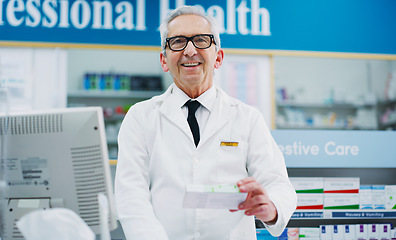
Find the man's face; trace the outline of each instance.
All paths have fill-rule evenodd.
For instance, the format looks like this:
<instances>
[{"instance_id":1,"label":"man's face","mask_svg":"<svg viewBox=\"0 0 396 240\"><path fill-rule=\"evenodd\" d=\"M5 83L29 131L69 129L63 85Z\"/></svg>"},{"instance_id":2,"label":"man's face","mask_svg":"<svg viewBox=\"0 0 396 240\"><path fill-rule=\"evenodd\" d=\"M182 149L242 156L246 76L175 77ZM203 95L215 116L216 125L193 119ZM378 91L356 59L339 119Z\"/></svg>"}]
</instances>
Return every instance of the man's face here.
<instances>
[{"instance_id":1,"label":"man's face","mask_svg":"<svg viewBox=\"0 0 396 240\"><path fill-rule=\"evenodd\" d=\"M185 49L181 51L173 51L166 47L166 57L161 53L160 58L162 67L165 72L169 71L173 78L176 85L182 89L191 88L191 86L207 86L208 89L212 84L214 68L220 68L224 54L222 50L216 52L214 43L212 43L211 47L206 49L199 49L195 48L191 41L190 41ZM211 34L211 30L209 22L203 17L195 15L181 15L171 21L168 26L168 37L181 36L191 37L200 34Z\"/></svg>"}]
</instances>

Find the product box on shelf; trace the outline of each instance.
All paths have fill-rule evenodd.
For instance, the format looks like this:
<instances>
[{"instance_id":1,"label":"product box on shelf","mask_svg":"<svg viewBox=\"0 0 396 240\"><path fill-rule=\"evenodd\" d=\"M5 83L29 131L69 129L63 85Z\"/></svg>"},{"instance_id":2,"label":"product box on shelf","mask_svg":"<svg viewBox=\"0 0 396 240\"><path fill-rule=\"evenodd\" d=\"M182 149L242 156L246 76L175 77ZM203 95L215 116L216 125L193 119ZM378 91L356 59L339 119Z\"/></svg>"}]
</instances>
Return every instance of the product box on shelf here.
<instances>
[{"instance_id":1,"label":"product box on shelf","mask_svg":"<svg viewBox=\"0 0 396 240\"><path fill-rule=\"evenodd\" d=\"M323 184L324 178L304 177L290 177L290 180L292 184L295 189L296 193L323 193Z\"/></svg>"},{"instance_id":2,"label":"product box on shelf","mask_svg":"<svg viewBox=\"0 0 396 240\"><path fill-rule=\"evenodd\" d=\"M332 238L332 240L344 240L344 229L343 225L333 225Z\"/></svg>"},{"instance_id":3,"label":"product box on shelf","mask_svg":"<svg viewBox=\"0 0 396 240\"><path fill-rule=\"evenodd\" d=\"M391 224L378 224L379 226L378 225L379 240L390 240L392 238L391 235Z\"/></svg>"},{"instance_id":4,"label":"product box on shelf","mask_svg":"<svg viewBox=\"0 0 396 240\"><path fill-rule=\"evenodd\" d=\"M146 78L147 84L147 90L152 91L162 91L163 89L161 77L157 76L149 76Z\"/></svg>"},{"instance_id":5,"label":"product box on shelf","mask_svg":"<svg viewBox=\"0 0 396 240\"><path fill-rule=\"evenodd\" d=\"M356 228L355 230L355 225L343 225L344 231L344 240L353 240L357 239L356 236L355 232Z\"/></svg>"},{"instance_id":6,"label":"product box on shelf","mask_svg":"<svg viewBox=\"0 0 396 240\"><path fill-rule=\"evenodd\" d=\"M297 210L308 209L323 209L324 203L324 201L323 194L297 194Z\"/></svg>"},{"instance_id":7,"label":"product box on shelf","mask_svg":"<svg viewBox=\"0 0 396 240\"><path fill-rule=\"evenodd\" d=\"M385 208L388 209L396 209L396 185L386 185L385 188L385 199L386 197Z\"/></svg>"},{"instance_id":8,"label":"product box on shelf","mask_svg":"<svg viewBox=\"0 0 396 240\"><path fill-rule=\"evenodd\" d=\"M379 240L379 233L378 224L367 224L367 238L371 240Z\"/></svg>"},{"instance_id":9,"label":"product box on shelf","mask_svg":"<svg viewBox=\"0 0 396 240\"><path fill-rule=\"evenodd\" d=\"M368 231L367 226L368 228L367 224L359 224L355 225L355 231L356 239L367 240L368 240Z\"/></svg>"},{"instance_id":10,"label":"product box on shelf","mask_svg":"<svg viewBox=\"0 0 396 240\"><path fill-rule=\"evenodd\" d=\"M360 202L359 194L339 194L327 193L329 194L324 194L324 209L359 209L359 200Z\"/></svg>"},{"instance_id":11,"label":"product box on shelf","mask_svg":"<svg viewBox=\"0 0 396 240\"><path fill-rule=\"evenodd\" d=\"M392 229L390 231L391 238L392 240L396 240L396 228Z\"/></svg>"},{"instance_id":12,"label":"product box on shelf","mask_svg":"<svg viewBox=\"0 0 396 240\"><path fill-rule=\"evenodd\" d=\"M360 178L340 178L336 177L338 178L324 178L324 193L359 193L360 182Z\"/></svg>"},{"instance_id":13,"label":"product box on shelf","mask_svg":"<svg viewBox=\"0 0 396 240\"><path fill-rule=\"evenodd\" d=\"M359 191L360 205L360 209L373 209L373 203L372 190L372 186L370 185L361 185Z\"/></svg>"},{"instance_id":14,"label":"product box on shelf","mask_svg":"<svg viewBox=\"0 0 396 240\"><path fill-rule=\"evenodd\" d=\"M299 238L299 228L286 228L278 238L278 240L298 240Z\"/></svg>"},{"instance_id":15,"label":"product box on shelf","mask_svg":"<svg viewBox=\"0 0 396 240\"><path fill-rule=\"evenodd\" d=\"M372 185L372 190L373 204L373 208L376 209L385 209L386 199L385 189L385 185Z\"/></svg>"},{"instance_id":16,"label":"product box on shelf","mask_svg":"<svg viewBox=\"0 0 396 240\"><path fill-rule=\"evenodd\" d=\"M115 73L85 73L83 77L82 85L82 89L92 91L96 90L101 91L111 90L116 91L162 91L163 89L162 80L161 76L140 76L127 74Z\"/></svg>"},{"instance_id":17,"label":"product box on shelf","mask_svg":"<svg viewBox=\"0 0 396 240\"><path fill-rule=\"evenodd\" d=\"M257 240L277 240L278 238L271 235L267 229L263 228L258 228L260 229L256 229L256 234Z\"/></svg>"},{"instance_id":18,"label":"product box on shelf","mask_svg":"<svg viewBox=\"0 0 396 240\"><path fill-rule=\"evenodd\" d=\"M316 227L300 227L299 230L299 237L300 239L304 238L308 238L312 239L313 238L320 238L320 228Z\"/></svg>"},{"instance_id":19,"label":"product box on shelf","mask_svg":"<svg viewBox=\"0 0 396 240\"><path fill-rule=\"evenodd\" d=\"M332 240L333 225L320 225L320 239L323 240Z\"/></svg>"}]
</instances>

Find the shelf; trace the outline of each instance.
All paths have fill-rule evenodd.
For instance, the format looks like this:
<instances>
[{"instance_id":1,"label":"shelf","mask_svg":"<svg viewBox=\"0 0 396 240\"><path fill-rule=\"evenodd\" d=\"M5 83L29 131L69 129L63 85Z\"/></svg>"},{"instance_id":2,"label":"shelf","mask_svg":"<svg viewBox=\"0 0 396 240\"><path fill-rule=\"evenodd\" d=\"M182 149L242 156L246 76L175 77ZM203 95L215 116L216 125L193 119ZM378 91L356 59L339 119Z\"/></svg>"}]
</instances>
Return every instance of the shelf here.
<instances>
[{"instance_id":1,"label":"shelf","mask_svg":"<svg viewBox=\"0 0 396 240\"><path fill-rule=\"evenodd\" d=\"M288 102L277 102L276 105L278 107L289 107L308 108L348 108L346 109L354 108L373 107L376 105L374 104L362 104L342 103L327 103L329 104L323 103L324 104L318 103L308 103Z\"/></svg>"},{"instance_id":2,"label":"shelf","mask_svg":"<svg viewBox=\"0 0 396 240\"><path fill-rule=\"evenodd\" d=\"M378 103L378 106L382 107L386 107L396 105L396 100L391 100L387 101L383 101Z\"/></svg>"},{"instance_id":3,"label":"shelf","mask_svg":"<svg viewBox=\"0 0 396 240\"><path fill-rule=\"evenodd\" d=\"M379 210L376 209L372 210L298 210L292 215L291 220L299 220L320 219L377 219L396 219L396 210Z\"/></svg>"},{"instance_id":4,"label":"shelf","mask_svg":"<svg viewBox=\"0 0 396 240\"><path fill-rule=\"evenodd\" d=\"M380 128L384 129L390 127L395 127L396 125L396 121L390 121L386 123L381 123L380 126Z\"/></svg>"},{"instance_id":5,"label":"shelf","mask_svg":"<svg viewBox=\"0 0 396 240\"><path fill-rule=\"evenodd\" d=\"M68 97L79 98L150 98L154 96L159 95L163 93L162 91L110 91L112 90L106 91L92 91L79 90L75 91L72 91L68 93Z\"/></svg>"},{"instance_id":6,"label":"shelf","mask_svg":"<svg viewBox=\"0 0 396 240\"><path fill-rule=\"evenodd\" d=\"M351 127L345 126L346 127L338 126L316 126L308 125L310 126L305 125L301 125L285 124L279 125L281 124L277 124L277 129L299 129L312 130L310 129L319 130L376 130L373 128L364 127L354 126L349 126Z\"/></svg>"}]
</instances>

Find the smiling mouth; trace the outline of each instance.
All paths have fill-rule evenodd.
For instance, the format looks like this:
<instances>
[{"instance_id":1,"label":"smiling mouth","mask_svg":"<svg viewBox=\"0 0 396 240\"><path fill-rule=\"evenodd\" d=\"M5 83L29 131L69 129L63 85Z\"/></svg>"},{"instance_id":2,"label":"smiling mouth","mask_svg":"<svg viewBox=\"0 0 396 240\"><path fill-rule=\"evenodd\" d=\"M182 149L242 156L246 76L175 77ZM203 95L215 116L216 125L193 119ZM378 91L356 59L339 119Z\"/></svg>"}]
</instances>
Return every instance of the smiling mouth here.
<instances>
[{"instance_id":1,"label":"smiling mouth","mask_svg":"<svg viewBox=\"0 0 396 240\"><path fill-rule=\"evenodd\" d=\"M196 62L192 63L185 63L181 64L182 66L187 67L194 67L199 65L202 63Z\"/></svg>"}]
</instances>

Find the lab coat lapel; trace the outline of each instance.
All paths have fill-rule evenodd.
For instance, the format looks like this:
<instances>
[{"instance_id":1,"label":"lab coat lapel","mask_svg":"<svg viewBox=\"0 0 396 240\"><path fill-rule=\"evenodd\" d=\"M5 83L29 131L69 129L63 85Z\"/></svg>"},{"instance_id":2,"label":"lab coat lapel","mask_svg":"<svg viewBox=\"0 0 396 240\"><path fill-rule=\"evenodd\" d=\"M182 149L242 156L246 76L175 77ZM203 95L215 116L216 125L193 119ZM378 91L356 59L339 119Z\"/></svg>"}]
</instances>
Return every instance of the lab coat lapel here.
<instances>
[{"instance_id":1,"label":"lab coat lapel","mask_svg":"<svg viewBox=\"0 0 396 240\"><path fill-rule=\"evenodd\" d=\"M209 118L200 141L199 145L202 145L206 141L212 137L214 135L228 122L229 122L232 116L233 109L232 105L228 100L227 96L224 95L221 91L222 90L218 90L218 96Z\"/></svg>"},{"instance_id":2,"label":"lab coat lapel","mask_svg":"<svg viewBox=\"0 0 396 240\"><path fill-rule=\"evenodd\" d=\"M169 120L171 123L175 125L183 132L193 141L193 139L191 131L188 125L188 124L187 120L182 111L181 108L176 101L175 96L171 94L166 98L165 98L163 103L159 110L161 111L162 116Z\"/></svg>"}]
</instances>

